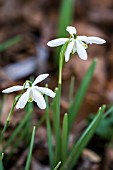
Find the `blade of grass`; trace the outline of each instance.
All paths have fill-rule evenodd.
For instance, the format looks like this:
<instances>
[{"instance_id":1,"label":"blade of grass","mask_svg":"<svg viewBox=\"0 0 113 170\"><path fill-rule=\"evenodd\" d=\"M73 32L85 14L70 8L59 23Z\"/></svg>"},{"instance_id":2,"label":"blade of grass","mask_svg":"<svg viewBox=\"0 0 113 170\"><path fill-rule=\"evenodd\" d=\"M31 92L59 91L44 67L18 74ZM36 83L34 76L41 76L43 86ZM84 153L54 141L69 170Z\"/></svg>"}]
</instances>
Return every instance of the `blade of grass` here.
<instances>
[{"instance_id":1,"label":"blade of grass","mask_svg":"<svg viewBox=\"0 0 113 170\"><path fill-rule=\"evenodd\" d=\"M64 163L67 157L67 153L68 139L68 116L66 112L63 119L62 135L62 139L61 143L62 147L61 150L62 148L61 153L61 157L62 163Z\"/></svg>"},{"instance_id":2,"label":"blade of grass","mask_svg":"<svg viewBox=\"0 0 113 170\"><path fill-rule=\"evenodd\" d=\"M87 128L83 134L78 141L73 147L67 159L64 164L61 168L60 170L69 169L71 170L73 168L77 161L81 153L88 143L93 135L97 127L102 119L102 117L106 107L104 104L102 107L100 107L97 114L93 120Z\"/></svg>"},{"instance_id":3,"label":"blade of grass","mask_svg":"<svg viewBox=\"0 0 113 170\"><path fill-rule=\"evenodd\" d=\"M18 146L22 140L24 138L28 135L25 134L28 134L27 131L28 133L29 125L26 125L25 129L21 131L23 132L20 133L20 136L19 134L17 139L15 139L15 143L14 143L10 152L6 158L5 160L5 164L7 164L10 160L15 150Z\"/></svg>"},{"instance_id":4,"label":"blade of grass","mask_svg":"<svg viewBox=\"0 0 113 170\"><path fill-rule=\"evenodd\" d=\"M46 119L47 131L48 143L49 157L49 158L51 169L53 168L53 152L52 141L51 128L49 114L49 107L48 98L49 97L45 96L46 102Z\"/></svg>"},{"instance_id":5,"label":"blade of grass","mask_svg":"<svg viewBox=\"0 0 113 170\"><path fill-rule=\"evenodd\" d=\"M17 43L22 40L21 36L18 35L8 40L2 44L0 46L0 52L2 52L9 48Z\"/></svg>"},{"instance_id":6,"label":"blade of grass","mask_svg":"<svg viewBox=\"0 0 113 170\"><path fill-rule=\"evenodd\" d=\"M52 170L57 170L61 164L61 161L59 161L55 168Z\"/></svg>"},{"instance_id":7,"label":"blade of grass","mask_svg":"<svg viewBox=\"0 0 113 170\"><path fill-rule=\"evenodd\" d=\"M56 89L56 95L53 102L53 108L52 106L53 110L53 116L52 114L53 118L54 127L55 139L55 154L54 154L55 156L54 161L54 165L53 165L54 167L57 163L58 162L60 161L60 157L61 145L61 139L60 124L60 98L61 88L61 84L59 84L58 87L58 89Z\"/></svg>"},{"instance_id":8,"label":"blade of grass","mask_svg":"<svg viewBox=\"0 0 113 170\"><path fill-rule=\"evenodd\" d=\"M97 59L94 59L90 67L85 75L81 85L80 84L79 90L78 90L76 95L70 107L68 112L69 116L69 129L71 128L74 121L76 117L82 103L87 90L93 75L97 61Z\"/></svg>"},{"instance_id":9,"label":"blade of grass","mask_svg":"<svg viewBox=\"0 0 113 170\"><path fill-rule=\"evenodd\" d=\"M3 161L2 162L4 154L5 153L0 153L0 170L4 170Z\"/></svg>"},{"instance_id":10,"label":"blade of grass","mask_svg":"<svg viewBox=\"0 0 113 170\"><path fill-rule=\"evenodd\" d=\"M34 140L36 128L34 125L33 129L31 139L30 147L27 159L26 163L25 170L29 170L30 169L30 165L32 153L33 149Z\"/></svg>"},{"instance_id":11,"label":"blade of grass","mask_svg":"<svg viewBox=\"0 0 113 170\"><path fill-rule=\"evenodd\" d=\"M3 129L0 136L0 144L2 140L5 132L9 124L11 117L12 113L13 113L16 103L17 105L18 99L19 99L21 95L19 95L15 97L13 105L9 113L6 121Z\"/></svg>"},{"instance_id":12,"label":"blade of grass","mask_svg":"<svg viewBox=\"0 0 113 170\"><path fill-rule=\"evenodd\" d=\"M74 2L76 1L72 0L62 0L62 2L60 10L58 25L58 32L57 37L65 37L66 35L66 27L72 22L74 9ZM55 52L55 61L57 68L59 63L59 59L58 55L59 57L60 48L57 48Z\"/></svg>"},{"instance_id":13,"label":"blade of grass","mask_svg":"<svg viewBox=\"0 0 113 170\"><path fill-rule=\"evenodd\" d=\"M32 107L31 109L30 107L28 112L21 121L20 123L14 131L11 136L8 140L6 144L3 148L3 152L4 152L15 138L21 130L22 128L29 119L31 117L32 111Z\"/></svg>"}]
</instances>

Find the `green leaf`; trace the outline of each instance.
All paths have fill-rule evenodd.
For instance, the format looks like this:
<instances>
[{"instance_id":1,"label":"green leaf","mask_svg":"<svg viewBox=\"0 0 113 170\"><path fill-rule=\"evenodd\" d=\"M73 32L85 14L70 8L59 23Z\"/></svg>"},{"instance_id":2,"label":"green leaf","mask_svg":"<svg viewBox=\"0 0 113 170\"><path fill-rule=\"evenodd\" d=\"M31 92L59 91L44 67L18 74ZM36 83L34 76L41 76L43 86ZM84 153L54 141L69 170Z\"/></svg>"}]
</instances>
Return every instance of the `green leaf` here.
<instances>
[{"instance_id":1,"label":"green leaf","mask_svg":"<svg viewBox=\"0 0 113 170\"><path fill-rule=\"evenodd\" d=\"M25 170L29 170L30 169L30 165L32 154L33 148L34 140L36 128L34 125L33 129L31 139L30 147L27 159L26 163Z\"/></svg>"},{"instance_id":2,"label":"green leaf","mask_svg":"<svg viewBox=\"0 0 113 170\"><path fill-rule=\"evenodd\" d=\"M28 112L21 121L20 123L14 131L11 136L7 141L7 142L3 148L3 152L8 148L11 143L19 133L23 127L23 125L24 127L27 122L27 120L28 122L30 118L32 113L32 108L30 107L28 111ZM30 103L26 104L29 105L29 104ZM29 106L28 105L28 107L29 107Z\"/></svg>"},{"instance_id":3,"label":"green leaf","mask_svg":"<svg viewBox=\"0 0 113 170\"><path fill-rule=\"evenodd\" d=\"M2 52L6 50L12 46L16 44L20 41L21 41L21 37L18 35L8 40L2 44L0 46L0 52Z\"/></svg>"},{"instance_id":4,"label":"green leaf","mask_svg":"<svg viewBox=\"0 0 113 170\"><path fill-rule=\"evenodd\" d=\"M1 142L4 136L4 134L9 124L12 114L17 103L21 95L17 95L14 100L12 107L9 113L6 121L0 136L0 142Z\"/></svg>"},{"instance_id":5,"label":"green leaf","mask_svg":"<svg viewBox=\"0 0 113 170\"><path fill-rule=\"evenodd\" d=\"M49 97L45 96L46 100L46 118L47 132L48 142L49 156L51 168L52 170L53 164L53 152L52 141L51 128L49 114L49 107L48 98Z\"/></svg>"},{"instance_id":6,"label":"green leaf","mask_svg":"<svg viewBox=\"0 0 113 170\"><path fill-rule=\"evenodd\" d=\"M61 84L59 84L57 89L55 90L56 94L55 99L54 97L52 106L53 112L52 117L53 121L53 125L55 137L55 146L54 161L54 165L52 166L55 166L60 160L61 144L61 136L60 121L60 100L61 88Z\"/></svg>"},{"instance_id":7,"label":"green leaf","mask_svg":"<svg viewBox=\"0 0 113 170\"><path fill-rule=\"evenodd\" d=\"M68 115L69 114L65 113L63 120L62 134L62 141L61 142L62 146L61 150L62 148L61 153L61 154L62 158L61 156L62 163L64 163L67 157L67 153L68 143Z\"/></svg>"},{"instance_id":8,"label":"green leaf","mask_svg":"<svg viewBox=\"0 0 113 170\"><path fill-rule=\"evenodd\" d=\"M69 169L71 170L73 168L77 161L81 153L88 143L92 137L97 127L102 119L103 113L105 110L106 106L104 105L100 108L99 108L98 112L94 119L93 120L87 128L83 134L80 138L77 143L75 143L67 159L64 164L61 168L60 170L65 170L63 169L67 170Z\"/></svg>"},{"instance_id":9,"label":"green leaf","mask_svg":"<svg viewBox=\"0 0 113 170\"><path fill-rule=\"evenodd\" d=\"M4 154L5 153L0 153L0 170L4 170L3 161L2 162Z\"/></svg>"},{"instance_id":10,"label":"green leaf","mask_svg":"<svg viewBox=\"0 0 113 170\"><path fill-rule=\"evenodd\" d=\"M93 75L95 68L97 60L95 58L92 63L85 76L84 77L84 78L81 85L80 86L74 99L70 107L68 112L69 116L69 129L71 128L74 121L76 117L82 103L87 90Z\"/></svg>"},{"instance_id":11,"label":"green leaf","mask_svg":"<svg viewBox=\"0 0 113 170\"><path fill-rule=\"evenodd\" d=\"M53 170L57 170L59 167L61 163L61 162L60 160Z\"/></svg>"},{"instance_id":12,"label":"green leaf","mask_svg":"<svg viewBox=\"0 0 113 170\"><path fill-rule=\"evenodd\" d=\"M58 32L57 37L65 37L67 33L66 32L66 27L71 24L73 18L74 6L74 2L76 1L72 0L62 0L62 2L60 10L58 25ZM58 57L60 52L60 48L57 48L56 50L55 57L55 61L57 67L59 63L59 57Z\"/></svg>"}]
</instances>

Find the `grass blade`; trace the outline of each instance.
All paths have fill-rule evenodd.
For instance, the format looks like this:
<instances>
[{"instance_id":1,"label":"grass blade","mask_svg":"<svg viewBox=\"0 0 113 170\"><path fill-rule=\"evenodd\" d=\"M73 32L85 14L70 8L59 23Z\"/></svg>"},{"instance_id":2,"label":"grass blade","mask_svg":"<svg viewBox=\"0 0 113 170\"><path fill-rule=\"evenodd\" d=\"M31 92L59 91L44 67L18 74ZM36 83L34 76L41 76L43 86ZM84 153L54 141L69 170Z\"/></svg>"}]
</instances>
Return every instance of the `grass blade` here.
<instances>
[{"instance_id":1,"label":"grass blade","mask_svg":"<svg viewBox=\"0 0 113 170\"><path fill-rule=\"evenodd\" d=\"M80 87L79 90L78 90L73 102L72 103L70 107L68 112L69 114L69 129L71 128L74 121L76 117L82 103L87 90L90 83L91 79L93 75L97 60L95 59L94 59L84 78Z\"/></svg>"},{"instance_id":2,"label":"grass blade","mask_svg":"<svg viewBox=\"0 0 113 170\"><path fill-rule=\"evenodd\" d=\"M54 166L60 161L61 142L61 138L60 125L60 98L61 88L61 84L59 84L58 87L55 92L56 92L56 95L53 101L53 106L52 104L53 108L52 106L53 112L53 116L52 114L53 120L53 124L55 136L55 152L54 156L55 154L54 163L53 167Z\"/></svg>"},{"instance_id":3,"label":"grass blade","mask_svg":"<svg viewBox=\"0 0 113 170\"><path fill-rule=\"evenodd\" d=\"M2 52L14 45L20 41L21 41L21 36L18 35L8 40L2 44L0 46L0 52Z\"/></svg>"},{"instance_id":4,"label":"grass blade","mask_svg":"<svg viewBox=\"0 0 113 170\"><path fill-rule=\"evenodd\" d=\"M17 105L18 99L19 99L21 95L19 95L15 97L13 105L9 113L6 121L0 136L0 143L2 141L4 134L9 124L11 117L12 114L14 110L16 103Z\"/></svg>"},{"instance_id":5,"label":"grass blade","mask_svg":"<svg viewBox=\"0 0 113 170\"><path fill-rule=\"evenodd\" d=\"M46 121L47 129L48 143L49 155L51 170L53 166L53 154L52 141L51 128L49 116L49 109L48 98L49 97L45 96L46 100Z\"/></svg>"},{"instance_id":6,"label":"grass blade","mask_svg":"<svg viewBox=\"0 0 113 170\"><path fill-rule=\"evenodd\" d=\"M62 146L61 154L62 158L61 156L62 163L64 163L67 157L67 152L68 138L68 115L69 114L65 113L63 120L62 134L62 144L61 142Z\"/></svg>"},{"instance_id":7,"label":"grass blade","mask_svg":"<svg viewBox=\"0 0 113 170\"><path fill-rule=\"evenodd\" d=\"M5 153L0 153L0 170L4 170L3 161L2 162L4 154Z\"/></svg>"},{"instance_id":8,"label":"grass blade","mask_svg":"<svg viewBox=\"0 0 113 170\"><path fill-rule=\"evenodd\" d=\"M34 125L33 129L31 139L30 147L28 155L26 164L25 169L25 170L29 170L30 166L31 159L33 148L34 140L36 128Z\"/></svg>"},{"instance_id":9,"label":"grass blade","mask_svg":"<svg viewBox=\"0 0 113 170\"><path fill-rule=\"evenodd\" d=\"M93 135L97 127L102 119L103 113L105 110L106 106L104 105L100 108L99 108L98 112L94 119L93 120L87 128L83 134L78 141L73 147L72 150L64 164L61 168L61 170L71 169L69 170L71 170L76 163L81 153L88 143Z\"/></svg>"},{"instance_id":10,"label":"grass blade","mask_svg":"<svg viewBox=\"0 0 113 170\"><path fill-rule=\"evenodd\" d=\"M55 168L52 170L57 170L59 167L61 163L61 161L59 161Z\"/></svg>"},{"instance_id":11,"label":"grass blade","mask_svg":"<svg viewBox=\"0 0 113 170\"><path fill-rule=\"evenodd\" d=\"M3 153L4 152L15 138L21 130L22 128L29 119L31 116L32 112L32 108L30 108L28 112L25 116L21 121L20 123L14 131L11 136L8 140L6 144L3 149Z\"/></svg>"}]
</instances>

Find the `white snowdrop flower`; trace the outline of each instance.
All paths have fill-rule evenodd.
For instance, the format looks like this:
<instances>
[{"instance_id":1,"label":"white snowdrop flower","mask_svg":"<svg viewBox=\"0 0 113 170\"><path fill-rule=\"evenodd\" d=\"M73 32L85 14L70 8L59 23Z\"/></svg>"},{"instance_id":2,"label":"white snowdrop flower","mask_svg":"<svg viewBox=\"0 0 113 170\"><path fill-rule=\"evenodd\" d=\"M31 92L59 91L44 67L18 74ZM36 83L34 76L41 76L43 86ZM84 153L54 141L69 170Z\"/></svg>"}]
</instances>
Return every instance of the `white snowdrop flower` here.
<instances>
[{"instance_id":1,"label":"white snowdrop flower","mask_svg":"<svg viewBox=\"0 0 113 170\"><path fill-rule=\"evenodd\" d=\"M77 36L76 33L76 28L71 26L67 26L66 31L68 31L70 35L70 38L60 38L52 40L47 43L48 46L53 47L65 44L68 40L68 44L65 52L65 61L68 62L70 57L70 54L75 54L73 53L77 52L80 58L84 60L87 60L87 55L86 48L88 47L87 44L93 44L91 43L98 44L103 44L107 42L104 39L97 37L90 36L92 37L84 36Z\"/></svg>"},{"instance_id":2,"label":"white snowdrop flower","mask_svg":"<svg viewBox=\"0 0 113 170\"><path fill-rule=\"evenodd\" d=\"M29 102L35 101L40 109L44 109L46 108L46 104L45 100L43 96L43 94L45 94L53 98L55 97L55 93L51 90L45 87L42 87L36 86L36 84L42 81L48 77L50 75L48 74L42 74L38 76L33 83L31 81L27 80L24 84L23 86L13 86L2 91L4 93L10 93L16 91L27 89L25 93L23 93L21 97L19 99L16 105L17 110L18 109L21 108L21 109L25 107L26 103Z\"/></svg>"}]
</instances>

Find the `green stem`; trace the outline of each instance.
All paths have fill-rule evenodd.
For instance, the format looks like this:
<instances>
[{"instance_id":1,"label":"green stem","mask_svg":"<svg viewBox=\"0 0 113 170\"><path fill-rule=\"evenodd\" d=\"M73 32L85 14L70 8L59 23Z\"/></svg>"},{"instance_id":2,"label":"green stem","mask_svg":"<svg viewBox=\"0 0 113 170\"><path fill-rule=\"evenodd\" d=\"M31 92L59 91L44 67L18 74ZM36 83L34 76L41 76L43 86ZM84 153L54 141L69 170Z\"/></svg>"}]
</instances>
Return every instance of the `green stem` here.
<instances>
[{"instance_id":1,"label":"green stem","mask_svg":"<svg viewBox=\"0 0 113 170\"><path fill-rule=\"evenodd\" d=\"M34 140L36 128L35 125L33 128L31 140L29 153L28 154L27 160L25 168L25 170L29 170L31 158L33 149Z\"/></svg>"},{"instance_id":2,"label":"green stem","mask_svg":"<svg viewBox=\"0 0 113 170\"><path fill-rule=\"evenodd\" d=\"M2 141L4 134L9 124L11 117L12 114L14 110L16 103L17 105L18 100L20 97L20 95L19 95L15 97L13 105L9 113L5 124L3 129L1 133L0 139L0 143Z\"/></svg>"}]
</instances>

